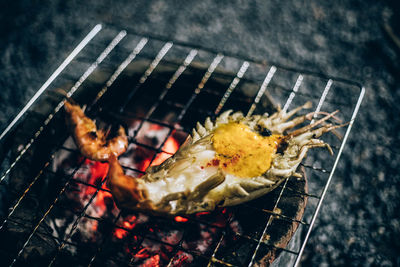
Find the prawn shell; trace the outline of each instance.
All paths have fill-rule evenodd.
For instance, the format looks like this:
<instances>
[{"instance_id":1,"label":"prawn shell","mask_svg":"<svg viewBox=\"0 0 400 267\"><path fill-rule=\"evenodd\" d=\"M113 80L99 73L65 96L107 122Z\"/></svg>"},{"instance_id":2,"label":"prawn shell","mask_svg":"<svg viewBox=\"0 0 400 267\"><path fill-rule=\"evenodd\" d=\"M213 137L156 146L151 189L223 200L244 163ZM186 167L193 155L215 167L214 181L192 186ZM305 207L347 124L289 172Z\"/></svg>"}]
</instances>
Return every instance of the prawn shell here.
<instances>
[{"instance_id":1,"label":"prawn shell","mask_svg":"<svg viewBox=\"0 0 400 267\"><path fill-rule=\"evenodd\" d=\"M125 152L128 146L128 138L123 127L119 126L116 136L110 139L108 137L102 129L97 129L95 122L86 116L81 107L66 101L64 105L64 108L66 112L66 122L68 127L71 131L74 140L82 155L94 161L108 161L111 155L119 156Z\"/></svg>"}]
</instances>

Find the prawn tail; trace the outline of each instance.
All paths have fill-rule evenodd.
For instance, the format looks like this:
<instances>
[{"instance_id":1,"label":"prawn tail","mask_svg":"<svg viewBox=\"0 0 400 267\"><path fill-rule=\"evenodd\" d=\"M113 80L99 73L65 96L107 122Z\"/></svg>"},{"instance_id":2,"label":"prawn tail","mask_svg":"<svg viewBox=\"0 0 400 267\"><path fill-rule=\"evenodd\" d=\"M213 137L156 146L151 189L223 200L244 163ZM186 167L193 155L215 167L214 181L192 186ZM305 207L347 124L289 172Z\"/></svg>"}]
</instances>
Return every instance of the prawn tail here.
<instances>
[{"instance_id":1,"label":"prawn tail","mask_svg":"<svg viewBox=\"0 0 400 267\"><path fill-rule=\"evenodd\" d=\"M132 209L133 208L138 206L138 204L145 202L146 196L144 191L138 188L138 181L133 177L126 175L116 156L113 153L108 160L109 164L108 179L108 185L112 193L114 199L118 206Z\"/></svg>"}]
</instances>

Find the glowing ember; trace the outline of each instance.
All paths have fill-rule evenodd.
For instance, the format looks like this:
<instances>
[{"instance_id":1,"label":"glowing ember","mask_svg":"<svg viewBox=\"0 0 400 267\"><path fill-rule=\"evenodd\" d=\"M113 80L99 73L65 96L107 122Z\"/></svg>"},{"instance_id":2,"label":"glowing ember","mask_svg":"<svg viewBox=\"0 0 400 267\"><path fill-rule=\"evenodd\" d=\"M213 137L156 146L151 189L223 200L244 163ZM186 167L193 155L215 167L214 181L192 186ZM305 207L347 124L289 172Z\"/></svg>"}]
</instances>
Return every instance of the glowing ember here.
<instances>
[{"instance_id":1,"label":"glowing ember","mask_svg":"<svg viewBox=\"0 0 400 267\"><path fill-rule=\"evenodd\" d=\"M122 239L123 238L127 235L127 231L123 230L125 229L116 228L114 232L114 236L118 238L118 239Z\"/></svg>"},{"instance_id":2,"label":"glowing ember","mask_svg":"<svg viewBox=\"0 0 400 267\"><path fill-rule=\"evenodd\" d=\"M164 144L162 150L166 152L163 152L159 153L152 163L151 165L158 165L160 164L170 157L177 151L179 147L179 144L171 135L166 141Z\"/></svg>"},{"instance_id":3,"label":"glowing ember","mask_svg":"<svg viewBox=\"0 0 400 267\"><path fill-rule=\"evenodd\" d=\"M160 266L160 257L159 255L155 255L151 257L142 265L140 266L147 267L153 267Z\"/></svg>"},{"instance_id":4,"label":"glowing ember","mask_svg":"<svg viewBox=\"0 0 400 267\"><path fill-rule=\"evenodd\" d=\"M197 215L195 216L199 216L197 217L204 215L208 215L211 213L209 212L200 212L195 214Z\"/></svg>"},{"instance_id":5,"label":"glowing ember","mask_svg":"<svg viewBox=\"0 0 400 267\"><path fill-rule=\"evenodd\" d=\"M194 262L192 261L194 260L192 255L182 251L179 251L175 256L172 263L172 266L190 266L190 263Z\"/></svg>"},{"instance_id":6,"label":"glowing ember","mask_svg":"<svg viewBox=\"0 0 400 267\"><path fill-rule=\"evenodd\" d=\"M80 186L85 189L80 192L80 198L85 200L90 198L99 189L95 187L101 186L101 190L98 191L96 196L95 207L96 205L95 212L97 214L89 214L94 215L101 216L107 210L106 200L112 197L110 193L103 190L108 190L105 183L101 185L107 175L109 167L109 163L97 162L86 159L81 169L76 174L74 178L94 186L86 186L82 185Z\"/></svg>"},{"instance_id":7,"label":"glowing ember","mask_svg":"<svg viewBox=\"0 0 400 267\"><path fill-rule=\"evenodd\" d=\"M92 226L92 231L97 231L98 225L98 221L94 220Z\"/></svg>"},{"instance_id":8,"label":"glowing ember","mask_svg":"<svg viewBox=\"0 0 400 267\"><path fill-rule=\"evenodd\" d=\"M77 174L75 178L82 180L90 184L95 185L99 185L101 182L106 176L108 172L108 167L109 169L108 163L99 162L93 161L86 159L83 165L82 169L88 169L88 172L82 172L84 173L77 172ZM87 194L93 194L96 190L96 189L92 187L88 187L86 191L84 192ZM88 178L87 175L91 175Z\"/></svg>"},{"instance_id":9,"label":"glowing ember","mask_svg":"<svg viewBox=\"0 0 400 267\"><path fill-rule=\"evenodd\" d=\"M130 230L131 230L136 226L137 222L137 218L135 215L131 215L127 217L126 217L123 222L122 224L124 229L116 228L114 232L114 236L120 239L124 238L128 233L125 229Z\"/></svg>"},{"instance_id":10,"label":"glowing ember","mask_svg":"<svg viewBox=\"0 0 400 267\"><path fill-rule=\"evenodd\" d=\"M189 219L179 216L177 216L174 218L176 222L187 222L188 220Z\"/></svg>"},{"instance_id":11,"label":"glowing ember","mask_svg":"<svg viewBox=\"0 0 400 267\"><path fill-rule=\"evenodd\" d=\"M149 166L159 165L174 154L178 149L179 148L179 144L177 140L172 136L170 136L163 145L162 150L165 151L158 154L150 165L151 159L151 157L145 159L141 162L139 170L144 172Z\"/></svg>"},{"instance_id":12,"label":"glowing ember","mask_svg":"<svg viewBox=\"0 0 400 267\"><path fill-rule=\"evenodd\" d=\"M149 256L148 251L147 253L147 248L143 248L141 249L136 253L134 257L137 258L148 258Z\"/></svg>"},{"instance_id":13,"label":"glowing ember","mask_svg":"<svg viewBox=\"0 0 400 267\"><path fill-rule=\"evenodd\" d=\"M150 159L147 159L143 160L141 164L140 163L140 167L139 170L143 172L149 167L151 161Z\"/></svg>"},{"instance_id":14,"label":"glowing ember","mask_svg":"<svg viewBox=\"0 0 400 267\"><path fill-rule=\"evenodd\" d=\"M165 266L165 263L169 262L171 257L171 253L173 252L173 247L168 245L158 243L159 242L148 239L144 239L140 246L142 246L136 253L132 253L133 263L134 266L147 266L151 267L156 266Z\"/></svg>"},{"instance_id":15,"label":"glowing ember","mask_svg":"<svg viewBox=\"0 0 400 267\"><path fill-rule=\"evenodd\" d=\"M85 163L89 166L90 170L91 176L88 182L89 184L99 186L104 179L107 175L109 167L109 164L107 163L91 161L86 158ZM100 187L104 190L100 190L97 192L95 204L97 210L100 216L104 214L107 209L107 199L111 199L112 197L111 193L104 191L105 190L109 190L106 185L106 182ZM95 193L97 189L94 187L88 186L83 194L90 196Z\"/></svg>"}]
</instances>

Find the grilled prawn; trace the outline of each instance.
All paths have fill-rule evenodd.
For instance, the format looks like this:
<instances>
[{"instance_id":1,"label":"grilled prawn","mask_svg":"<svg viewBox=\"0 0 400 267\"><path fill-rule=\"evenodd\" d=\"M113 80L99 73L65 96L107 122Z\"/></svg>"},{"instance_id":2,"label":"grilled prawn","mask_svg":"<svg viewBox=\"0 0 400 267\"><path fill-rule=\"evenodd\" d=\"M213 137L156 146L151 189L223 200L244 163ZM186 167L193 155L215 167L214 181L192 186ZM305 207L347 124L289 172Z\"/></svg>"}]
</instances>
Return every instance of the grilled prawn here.
<instances>
[{"instance_id":1,"label":"grilled prawn","mask_svg":"<svg viewBox=\"0 0 400 267\"><path fill-rule=\"evenodd\" d=\"M67 123L71 129L75 141L81 153L86 157L92 160L99 161L107 161L110 157L110 155L114 155L118 156L126 151L128 144L128 140L124 128L120 126L116 136L112 138L108 138L108 134L102 129L97 129L95 122L86 116L80 106L67 102L66 101L64 107L67 114Z\"/></svg>"},{"instance_id":2,"label":"grilled prawn","mask_svg":"<svg viewBox=\"0 0 400 267\"><path fill-rule=\"evenodd\" d=\"M175 154L160 165L149 167L141 178L136 179L124 174L123 170L115 156L110 157L109 180L109 186L117 205L121 208L150 211L155 213L170 214L188 214L205 211L210 211L219 206L231 206L251 200L261 196L276 188L285 179L292 176L301 176L296 170L310 148L319 147L326 147L332 153L330 145L317 138L323 134L344 125L329 124L325 122L334 116L338 111L329 114L325 113L323 118L307 126L285 133L306 120L311 120L315 113L311 113L288 120L301 109L312 107L308 101L306 104L287 113L280 110L272 115L256 115L245 117L241 112L224 111L213 123L208 117L203 125L198 124L186 141Z\"/></svg>"}]
</instances>

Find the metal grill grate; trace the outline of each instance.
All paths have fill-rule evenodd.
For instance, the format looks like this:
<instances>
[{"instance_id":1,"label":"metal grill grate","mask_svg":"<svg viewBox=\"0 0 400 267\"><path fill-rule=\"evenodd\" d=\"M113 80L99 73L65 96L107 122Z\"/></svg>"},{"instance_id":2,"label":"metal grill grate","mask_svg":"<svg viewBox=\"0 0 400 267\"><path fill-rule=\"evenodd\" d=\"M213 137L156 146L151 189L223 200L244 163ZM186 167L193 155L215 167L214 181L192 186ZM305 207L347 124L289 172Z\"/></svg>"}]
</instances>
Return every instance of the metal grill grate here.
<instances>
[{"instance_id":1,"label":"metal grill grate","mask_svg":"<svg viewBox=\"0 0 400 267\"><path fill-rule=\"evenodd\" d=\"M10 224L26 229L15 246L8 250L10 267L24 262L28 248L39 239L53 239L50 256L43 257L43 265L62 265L65 251L72 251L80 265L100 265L107 261L104 251L115 245L112 235L118 228L138 238L132 246L132 250L120 257L120 251L115 252L113 259L117 265L135 265L146 242L156 242L167 251L166 258L157 259L159 264L174 266L183 264L190 254L192 264L215 266L254 265L268 250L277 249L283 257L295 258L290 264L298 265L305 246L331 180L364 95L364 88L354 82L309 72L223 54L195 47L117 30L110 26L97 25L93 29L38 91L27 105L1 135L0 141L7 142L6 138L12 130L17 131L24 117L32 116L42 122L33 137L25 138L26 142L22 149L7 154L0 180L0 186L7 188L14 183L12 174L33 157L30 152L41 145L48 133L54 139L44 160L30 171L36 175L23 178L19 189L12 189L15 193L7 214L1 215L0 234L5 238L10 230ZM289 186L292 178L287 180L274 191L273 203L268 207L260 207L249 203L233 209L204 216L189 216L183 220L203 225L212 237L208 252L196 250L187 245L187 238L191 233L191 224L175 222L171 219L152 217L142 230L131 230L120 223L124 214L119 211L108 219L91 216L87 211L101 194L110 192L103 187L107 178L103 177L100 183L96 184L76 179L76 175L85 164L83 160L60 177L59 170L53 168L61 150L74 154L74 148L65 145L67 134L56 128L63 120L58 113L64 104L65 99L56 93L57 88L65 88L68 96L77 99L83 98L88 106L87 111L93 115L99 114L126 124L133 119L139 122L129 134L131 145L152 151L151 162L161 153L171 154L163 149L167 139L178 132L186 134L195 123L229 108L238 109L248 114L271 111L271 103L283 104L284 111L311 99L317 111L332 111L339 108L342 120L351 122L346 128L340 130L343 136L341 140L329 135L323 138L332 144L336 157L326 157L327 152L311 151L302 166L307 177L309 192L299 192ZM93 190L89 198L80 210L74 213L73 219L62 235L54 231L45 231L49 226L48 217L58 209L71 209L63 201L66 192L77 184ZM234 232L234 240L248 248L243 250L233 246L235 251L228 258L224 255L234 219L245 208L265 217L253 234ZM298 232L300 243L293 241L286 247L277 247L268 241L271 228L280 221L293 223L302 230ZM34 212L32 220L20 217L20 211L32 199L31 195L51 180L58 179L56 190L48 193L52 198ZM88 221L96 221L96 226L106 221L107 227L94 243L95 247L80 248L73 239L79 226ZM282 201L288 194L296 194L308 198L308 205L301 220L281 212ZM146 122L168 129L161 143L154 146L142 143L136 138ZM173 243L158 239L151 231L153 224L157 226L166 225L182 233L179 240ZM132 108L141 104L143 92L151 90L157 88L156 92L143 95L151 102L141 112ZM134 74L126 89L120 89L121 81L128 76L127 72ZM139 175L143 170L124 165L125 170ZM173 110L171 119L160 119L165 110ZM188 90L173 93L177 86ZM216 222L215 216L223 216L222 223ZM51 107L43 112L43 106L47 104ZM89 104L86 99L93 99Z\"/></svg>"}]
</instances>

